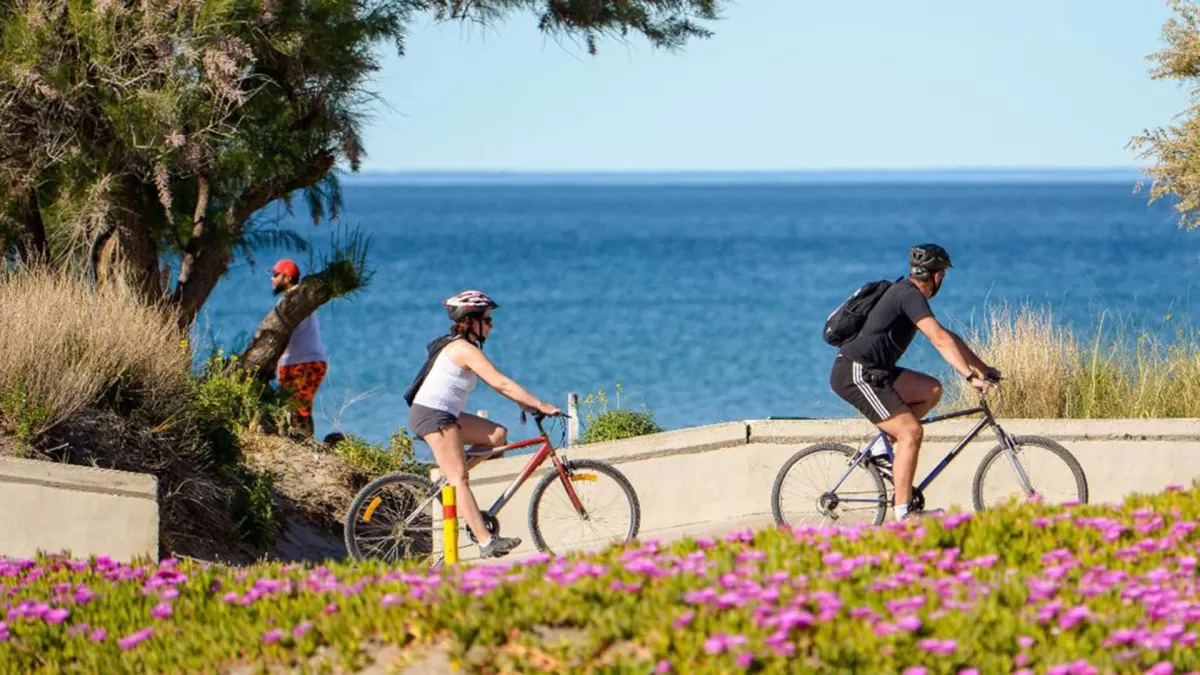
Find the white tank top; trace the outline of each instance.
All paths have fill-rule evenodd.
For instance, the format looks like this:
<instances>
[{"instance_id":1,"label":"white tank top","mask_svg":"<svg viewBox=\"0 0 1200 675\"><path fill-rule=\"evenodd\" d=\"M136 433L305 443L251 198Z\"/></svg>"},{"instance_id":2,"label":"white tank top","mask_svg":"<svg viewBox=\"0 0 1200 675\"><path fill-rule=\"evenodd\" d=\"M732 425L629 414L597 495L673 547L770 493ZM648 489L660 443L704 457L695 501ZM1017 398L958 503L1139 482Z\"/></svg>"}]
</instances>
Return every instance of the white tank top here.
<instances>
[{"instance_id":1,"label":"white tank top","mask_svg":"<svg viewBox=\"0 0 1200 675\"><path fill-rule=\"evenodd\" d=\"M413 400L414 404L446 412L458 416L465 406L468 394L476 387L478 376L472 371L458 367L450 358L445 348L437 356L420 388Z\"/></svg>"}]
</instances>

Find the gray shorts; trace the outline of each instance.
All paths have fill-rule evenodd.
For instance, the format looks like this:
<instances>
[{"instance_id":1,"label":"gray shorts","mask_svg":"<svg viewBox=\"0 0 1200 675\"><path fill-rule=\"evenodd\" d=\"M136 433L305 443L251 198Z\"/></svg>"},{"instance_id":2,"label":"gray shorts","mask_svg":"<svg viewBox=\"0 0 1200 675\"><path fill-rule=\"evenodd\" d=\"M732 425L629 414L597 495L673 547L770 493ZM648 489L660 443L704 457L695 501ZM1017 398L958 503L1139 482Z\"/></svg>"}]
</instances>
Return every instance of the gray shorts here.
<instances>
[{"instance_id":1,"label":"gray shorts","mask_svg":"<svg viewBox=\"0 0 1200 675\"><path fill-rule=\"evenodd\" d=\"M419 438L423 438L428 435L442 430L451 426L458 426L458 420L456 416L444 411L416 404L410 407L408 429Z\"/></svg>"}]
</instances>

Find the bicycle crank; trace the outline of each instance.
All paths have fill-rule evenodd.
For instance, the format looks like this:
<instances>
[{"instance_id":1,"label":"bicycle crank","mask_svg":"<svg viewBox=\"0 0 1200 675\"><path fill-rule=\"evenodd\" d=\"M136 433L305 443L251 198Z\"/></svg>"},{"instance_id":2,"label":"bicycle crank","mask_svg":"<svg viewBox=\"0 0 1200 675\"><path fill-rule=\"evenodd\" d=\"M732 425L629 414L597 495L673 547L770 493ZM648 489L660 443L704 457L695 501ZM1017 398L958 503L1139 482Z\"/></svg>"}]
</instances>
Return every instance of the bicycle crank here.
<instances>
[{"instance_id":1,"label":"bicycle crank","mask_svg":"<svg viewBox=\"0 0 1200 675\"><path fill-rule=\"evenodd\" d=\"M487 532L493 537L498 536L500 529L500 524L497 518L486 512L481 513ZM479 543L473 532L467 526L467 535L469 540L473 543Z\"/></svg>"}]
</instances>

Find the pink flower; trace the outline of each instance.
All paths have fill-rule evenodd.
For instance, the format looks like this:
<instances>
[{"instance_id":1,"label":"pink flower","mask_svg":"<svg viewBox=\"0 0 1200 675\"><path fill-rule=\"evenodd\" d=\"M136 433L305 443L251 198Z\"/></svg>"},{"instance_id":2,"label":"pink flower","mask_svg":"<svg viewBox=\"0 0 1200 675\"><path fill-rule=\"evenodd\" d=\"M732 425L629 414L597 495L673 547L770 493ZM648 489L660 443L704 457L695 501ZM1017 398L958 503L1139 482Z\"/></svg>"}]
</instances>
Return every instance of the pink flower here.
<instances>
[{"instance_id":1,"label":"pink flower","mask_svg":"<svg viewBox=\"0 0 1200 675\"><path fill-rule=\"evenodd\" d=\"M1019 646L1024 649L1027 649L1033 646L1034 642L1034 638L1027 636L1020 636L1017 641Z\"/></svg>"},{"instance_id":2,"label":"pink flower","mask_svg":"<svg viewBox=\"0 0 1200 675\"><path fill-rule=\"evenodd\" d=\"M153 627L148 627L127 636L119 640L118 644L122 650L129 650L153 636Z\"/></svg>"},{"instance_id":3,"label":"pink flower","mask_svg":"<svg viewBox=\"0 0 1200 675\"><path fill-rule=\"evenodd\" d=\"M304 621L294 627L292 633L294 637L298 638L304 635L312 628L313 624L311 621Z\"/></svg>"},{"instance_id":4,"label":"pink flower","mask_svg":"<svg viewBox=\"0 0 1200 675\"><path fill-rule=\"evenodd\" d=\"M672 622L672 626L677 629L686 627L693 619L695 615L695 611L687 611L678 617Z\"/></svg>"},{"instance_id":5,"label":"pink flower","mask_svg":"<svg viewBox=\"0 0 1200 675\"><path fill-rule=\"evenodd\" d=\"M706 653L711 654L720 654L731 648L739 646L747 642L747 638L740 635L733 635L717 634L705 641L704 646Z\"/></svg>"},{"instance_id":6,"label":"pink flower","mask_svg":"<svg viewBox=\"0 0 1200 675\"><path fill-rule=\"evenodd\" d=\"M927 671L926 667L920 666L911 666L903 671L902 675L926 675Z\"/></svg>"},{"instance_id":7,"label":"pink flower","mask_svg":"<svg viewBox=\"0 0 1200 675\"><path fill-rule=\"evenodd\" d=\"M655 665L654 673L658 674L670 672L671 668L670 662L666 660L661 660Z\"/></svg>"},{"instance_id":8,"label":"pink flower","mask_svg":"<svg viewBox=\"0 0 1200 675\"><path fill-rule=\"evenodd\" d=\"M283 631L280 629L273 629L266 632L263 636L263 642L267 644L272 644L277 642L283 637Z\"/></svg>"},{"instance_id":9,"label":"pink flower","mask_svg":"<svg viewBox=\"0 0 1200 675\"><path fill-rule=\"evenodd\" d=\"M918 642L918 647L923 650L938 655L949 655L953 653L957 646L956 641L952 640L925 639Z\"/></svg>"},{"instance_id":10,"label":"pink flower","mask_svg":"<svg viewBox=\"0 0 1200 675\"><path fill-rule=\"evenodd\" d=\"M753 653L749 651L744 651L739 653L735 660L738 666L744 668L748 668L753 663L754 657Z\"/></svg>"},{"instance_id":11,"label":"pink flower","mask_svg":"<svg viewBox=\"0 0 1200 675\"><path fill-rule=\"evenodd\" d=\"M172 606L167 603L159 603L150 612L152 617L158 619L164 619L172 615L173 611Z\"/></svg>"},{"instance_id":12,"label":"pink flower","mask_svg":"<svg viewBox=\"0 0 1200 675\"><path fill-rule=\"evenodd\" d=\"M906 631L913 632L918 631L922 625L921 619L917 616L909 615L898 619L896 623L899 628Z\"/></svg>"},{"instance_id":13,"label":"pink flower","mask_svg":"<svg viewBox=\"0 0 1200 675\"><path fill-rule=\"evenodd\" d=\"M94 642L102 642L106 639L107 635L106 629L102 628L98 628L93 631L89 637Z\"/></svg>"},{"instance_id":14,"label":"pink flower","mask_svg":"<svg viewBox=\"0 0 1200 675\"><path fill-rule=\"evenodd\" d=\"M1164 661L1158 663L1146 671L1146 675L1172 675L1173 671L1173 664L1170 662Z\"/></svg>"},{"instance_id":15,"label":"pink flower","mask_svg":"<svg viewBox=\"0 0 1200 675\"><path fill-rule=\"evenodd\" d=\"M67 619L69 615L69 611L65 609L59 608L50 610L44 614L44 618L48 623L55 624L60 624Z\"/></svg>"}]
</instances>

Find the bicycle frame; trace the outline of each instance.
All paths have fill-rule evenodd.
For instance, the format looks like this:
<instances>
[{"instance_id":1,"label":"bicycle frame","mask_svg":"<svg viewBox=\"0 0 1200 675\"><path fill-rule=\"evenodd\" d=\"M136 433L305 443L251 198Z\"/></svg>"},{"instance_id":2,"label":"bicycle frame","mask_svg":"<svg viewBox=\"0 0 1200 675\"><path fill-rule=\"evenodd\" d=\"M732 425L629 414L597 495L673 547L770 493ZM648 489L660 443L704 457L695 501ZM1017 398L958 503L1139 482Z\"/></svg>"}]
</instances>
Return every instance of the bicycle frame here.
<instances>
[{"instance_id":1,"label":"bicycle frame","mask_svg":"<svg viewBox=\"0 0 1200 675\"><path fill-rule=\"evenodd\" d=\"M979 406L921 419L919 423L925 425L981 413L984 415L966 435L942 459L926 476L920 483L915 485L915 490L923 492L985 428L991 427L1006 450L1005 454L1017 475L1023 489L1028 492L1030 488L1028 477L1015 458L1015 445L1010 437L996 421L985 399L981 397ZM844 474L831 489L829 493L834 493L858 465L870 456L871 450L877 442L883 442L889 460L894 457L893 447L886 433L880 430L869 444L856 453ZM878 503L878 499L863 499L843 498L839 496L838 502L851 502Z\"/></svg>"},{"instance_id":2,"label":"bicycle frame","mask_svg":"<svg viewBox=\"0 0 1200 675\"><path fill-rule=\"evenodd\" d=\"M467 449L466 453L468 474L471 469L496 455L515 450L542 444L541 448L533 455L513 481L485 513L490 516L495 517L518 490L549 457L564 486L572 505L580 515L586 517L583 506L574 489L563 462L557 453L547 433L541 425L540 419L534 418L541 435L530 439L483 450L475 450ZM429 497L420 504L405 521L405 526L409 525L441 494L441 490L448 482L443 473L433 485L434 489Z\"/></svg>"}]
</instances>

